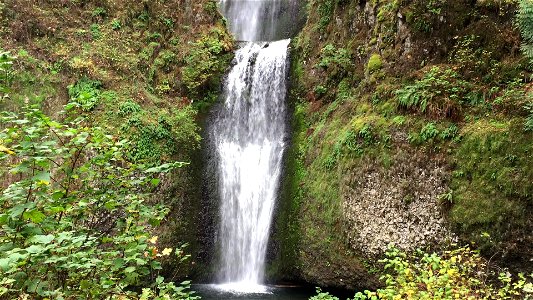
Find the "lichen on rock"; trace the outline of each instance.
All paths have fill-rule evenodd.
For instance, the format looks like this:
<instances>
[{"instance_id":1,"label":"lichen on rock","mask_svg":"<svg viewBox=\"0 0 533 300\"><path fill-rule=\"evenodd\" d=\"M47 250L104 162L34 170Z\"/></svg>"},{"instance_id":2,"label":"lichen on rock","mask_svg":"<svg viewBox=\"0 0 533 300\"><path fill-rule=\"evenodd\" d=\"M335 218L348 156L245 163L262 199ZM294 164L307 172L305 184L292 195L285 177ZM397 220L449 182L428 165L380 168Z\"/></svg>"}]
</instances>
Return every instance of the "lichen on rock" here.
<instances>
[{"instance_id":1,"label":"lichen on rock","mask_svg":"<svg viewBox=\"0 0 533 300\"><path fill-rule=\"evenodd\" d=\"M423 154L412 153L406 151L395 154L393 165L388 168L381 167L378 163L367 160L349 176L344 185L342 196L343 215L347 224L346 233L353 248L370 257L382 255L391 244L402 250L412 250L429 245L433 246L450 242L456 239L447 226L439 204L439 196L447 191L448 170L443 162Z\"/></svg>"}]
</instances>

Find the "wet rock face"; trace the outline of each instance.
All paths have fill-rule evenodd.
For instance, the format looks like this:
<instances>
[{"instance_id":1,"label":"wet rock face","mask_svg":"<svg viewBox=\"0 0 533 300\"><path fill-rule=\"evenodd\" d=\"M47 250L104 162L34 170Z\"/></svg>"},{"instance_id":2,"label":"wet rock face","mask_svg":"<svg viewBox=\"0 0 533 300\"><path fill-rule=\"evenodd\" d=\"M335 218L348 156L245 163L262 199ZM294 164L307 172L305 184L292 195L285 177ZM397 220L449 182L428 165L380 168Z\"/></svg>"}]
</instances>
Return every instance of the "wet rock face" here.
<instances>
[{"instance_id":1,"label":"wet rock face","mask_svg":"<svg viewBox=\"0 0 533 300\"><path fill-rule=\"evenodd\" d=\"M343 193L343 215L345 220L348 239L352 247L366 256L373 257L383 254L391 243L403 250L413 250L423 246L447 243L456 239L447 227L439 203L439 196L447 191L446 185L448 174L445 166L436 159L424 154L410 153L414 151L402 151L395 156L393 165L387 169L372 162L365 163L362 167L355 169L353 174L346 180Z\"/></svg>"}]
</instances>

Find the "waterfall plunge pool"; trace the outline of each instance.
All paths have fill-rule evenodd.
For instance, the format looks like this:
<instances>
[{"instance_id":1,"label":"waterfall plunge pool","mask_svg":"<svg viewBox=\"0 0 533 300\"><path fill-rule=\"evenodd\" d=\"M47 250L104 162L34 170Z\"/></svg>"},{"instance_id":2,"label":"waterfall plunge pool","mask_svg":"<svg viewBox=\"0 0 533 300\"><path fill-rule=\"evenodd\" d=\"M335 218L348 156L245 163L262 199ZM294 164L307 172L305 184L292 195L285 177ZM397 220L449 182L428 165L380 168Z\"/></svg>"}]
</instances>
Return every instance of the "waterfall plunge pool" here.
<instances>
[{"instance_id":1,"label":"waterfall plunge pool","mask_svg":"<svg viewBox=\"0 0 533 300\"><path fill-rule=\"evenodd\" d=\"M230 284L203 284L193 285L192 289L196 291L201 296L203 300L285 300L306 300L317 293L314 288L309 286L281 286L259 285L253 285L246 283L232 283Z\"/></svg>"}]
</instances>

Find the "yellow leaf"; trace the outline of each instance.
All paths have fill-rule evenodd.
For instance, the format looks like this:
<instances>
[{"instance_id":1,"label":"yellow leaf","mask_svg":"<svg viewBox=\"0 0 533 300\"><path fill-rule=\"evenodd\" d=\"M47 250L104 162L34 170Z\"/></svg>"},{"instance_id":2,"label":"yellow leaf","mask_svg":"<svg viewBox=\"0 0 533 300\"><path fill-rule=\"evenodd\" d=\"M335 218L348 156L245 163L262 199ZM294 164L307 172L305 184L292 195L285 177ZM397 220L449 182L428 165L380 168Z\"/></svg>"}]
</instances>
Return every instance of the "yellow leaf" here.
<instances>
[{"instance_id":1,"label":"yellow leaf","mask_svg":"<svg viewBox=\"0 0 533 300\"><path fill-rule=\"evenodd\" d=\"M171 248L166 248L162 251L162 255L167 256L168 256L172 253L173 249Z\"/></svg>"},{"instance_id":2,"label":"yellow leaf","mask_svg":"<svg viewBox=\"0 0 533 300\"><path fill-rule=\"evenodd\" d=\"M15 152L14 152L3 145L0 145L0 152L3 152L10 155L15 155Z\"/></svg>"},{"instance_id":3,"label":"yellow leaf","mask_svg":"<svg viewBox=\"0 0 533 300\"><path fill-rule=\"evenodd\" d=\"M150 239L149 240L150 243L155 244L156 244L157 240L158 240L158 236L155 236Z\"/></svg>"}]
</instances>

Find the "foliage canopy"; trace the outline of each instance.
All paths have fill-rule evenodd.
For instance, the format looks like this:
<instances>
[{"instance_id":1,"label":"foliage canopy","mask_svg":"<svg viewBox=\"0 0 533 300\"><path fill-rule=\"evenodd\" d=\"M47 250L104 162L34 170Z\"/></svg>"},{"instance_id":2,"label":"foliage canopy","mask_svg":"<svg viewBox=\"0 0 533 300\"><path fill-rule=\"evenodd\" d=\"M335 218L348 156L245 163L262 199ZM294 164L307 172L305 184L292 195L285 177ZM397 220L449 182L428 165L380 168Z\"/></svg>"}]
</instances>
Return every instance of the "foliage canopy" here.
<instances>
[{"instance_id":1,"label":"foliage canopy","mask_svg":"<svg viewBox=\"0 0 533 300\"><path fill-rule=\"evenodd\" d=\"M157 239L148 233L165 218L168 208L152 199L151 195L157 188L163 174L183 165L180 161L150 168L129 162L125 157L125 149L129 142L105 134L99 127L87 127L84 119L80 118L62 123L54 121L35 107L30 107L20 114L5 112L0 116L0 123L4 130L0 132L0 141L4 150L0 154L2 176L12 182L0 192L0 278L0 297L14 297L25 295L30 298L85 299L196 299L187 289L189 283L185 282L178 286L165 282L161 274L161 261L174 253L181 261L187 258L181 250L168 249L158 249Z\"/></svg>"}]
</instances>

